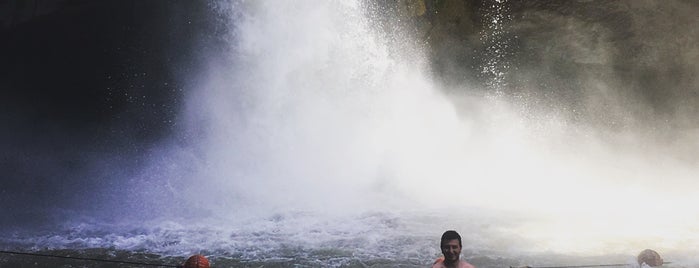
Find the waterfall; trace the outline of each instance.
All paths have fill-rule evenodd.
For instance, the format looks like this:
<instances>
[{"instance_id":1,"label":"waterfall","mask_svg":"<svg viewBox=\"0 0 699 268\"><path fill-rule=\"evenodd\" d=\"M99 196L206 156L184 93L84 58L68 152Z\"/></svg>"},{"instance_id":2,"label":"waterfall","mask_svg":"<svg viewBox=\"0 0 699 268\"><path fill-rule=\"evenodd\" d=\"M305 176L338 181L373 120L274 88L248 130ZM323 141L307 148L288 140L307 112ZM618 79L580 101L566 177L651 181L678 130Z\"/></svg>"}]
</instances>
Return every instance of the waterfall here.
<instances>
[{"instance_id":1,"label":"waterfall","mask_svg":"<svg viewBox=\"0 0 699 268\"><path fill-rule=\"evenodd\" d=\"M544 103L534 97L522 99L518 89L555 94L561 88L536 88L541 85L522 81L555 69L519 66L517 40L533 38L537 32L510 27L522 18L511 15L514 3L506 0L484 1L479 11L478 46L467 50L482 51L476 76L486 83L464 79L457 85L444 83L433 68L432 40L416 33L411 20L418 16L426 29L436 6L449 8L450 1L398 1L397 7L377 1L343 0L314 1L233 0L212 2L208 10L222 20L215 22L224 47L216 50L201 42L202 67L179 78L193 86L183 96L177 123L169 137L154 143L133 161L118 160L131 155L99 158L86 176L101 176L91 186L88 200L98 200L91 210L69 209L69 217L58 212L55 226L26 235L13 235L0 242L17 247L57 249L107 248L169 256L202 252L217 258L262 264L281 261L312 266L370 265L383 259L421 267L440 253L436 245L443 230L460 230L468 257L483 257L489 265L534 253L555 261L551 254L582 256L634 253L649 247L671 255L665 259L692 259L688 252L699 247L696 234L699 218L697 189L695 147L679 148L695 142L696 133L688 131L672 145L639 134L642 129L615 120L611 129L604 128L565 113L590 102L619 113L626 107L609 105L618 102L643 111L636 99L620 101L610 99L621 78L603 61L616 51L587 40L594 49L574 44L581 67L565 69L589 94L569 102L553 98L556 109L528 109ZM399 10L406 3L420 3L412 11ZM593 41L610 33L595 28Z\"/></svg>"}]
</instances>

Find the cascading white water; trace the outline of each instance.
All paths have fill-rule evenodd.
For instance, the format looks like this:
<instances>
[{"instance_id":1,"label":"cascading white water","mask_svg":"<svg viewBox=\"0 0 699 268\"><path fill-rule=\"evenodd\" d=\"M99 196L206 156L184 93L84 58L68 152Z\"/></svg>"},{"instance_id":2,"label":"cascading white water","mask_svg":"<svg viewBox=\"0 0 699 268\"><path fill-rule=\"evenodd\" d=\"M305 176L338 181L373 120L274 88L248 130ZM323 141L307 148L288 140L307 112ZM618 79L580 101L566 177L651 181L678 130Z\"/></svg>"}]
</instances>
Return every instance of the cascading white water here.
<instances>
[{"instance_id":1,"label":"cascading white water","mask_svg":"<svg viewBox=\"0 0 699 268\"><path fill-rule=\"evenodd\" d=\"M458 125L456 115L447 100L439 94L424 74L424 59L419 55L391 55L386 40L381 40L369 20L363 16L363 6L355 2L316 3L312 2L276 3L264 2L240 4L246 10L240 21L235 21L234 65L224 67L206 91L198 92L193 104L194 118L205 122L206 135L204 139L207 167L203 174L218 197L237 207L246 202L253 202L254 209L273 209L278 206L284 210L296 207L301 209L329 207L335 210L337 205L365 208L366 197L393 180L392 166L397 156L407 159L421 157L422 153L404 153L420 148L409 143L418 135L424 139L454 135L452 129L439 129ZM432 124L437 128L420 130L425 122Z\"/></svg>"},{"instance_id":2,"label":"cascading white water","mask_svg":"<svg viewBox=\"0 0 699 268\"><path fill-rule=\"evenodd\" d=\"M351 259L410 260L419 267L438 255L437 240L446 228L461 231L469 254L511 257L524 253L633 254L649 246L663 253L667 260L693 262L691 250L699 247L699 211L691 205L699 202L695 194L697 168L666 149L631 133L604 131L580 125L554 113L524 114L519 103L508 103L503 86L506 58L486 62L496 97L476 94L475 85L463 84L458 90L469 94L449 94L431 78L427 48L399 30L402 20L382 20L368 15L381 6L359 1L259 1L222 2L230 13L229 55L212 55L210 68L196 78L201 86L187 97L183 134L189 143L156 151L150 166L130 184L130 200L118 199L113 203L134 202L128 209L156 207L186 216L153 215L145 222L129 220L123 226L110 223L84 223L71 225L66 236L45 236L29 244L79 248L104 247L178 255L207 251L209 255L272 262L278 259L309 258L311 264L345 265ZM502 57L495 50L503 47L494 44L493 57Z\"/></svg>"},{"instance_id":3,"label":"cascading white water","mask_svg":"<svg viewBox=\"0 0 699 268\"><path fill-rule=\"evenodd\" d=\"M217 214L232 217L255 215L262 217L287 211L308 211L339 215L377 211L451 211L478 218L482 209L498 215L512 215L520 221L503 224L502 231L530 242L524 250L591 253L630 252L647 246L669 251L679 251L696 246L699 241L694 235L697 210L676 208L699 201L690 189L698 185L692 178L696 168L657 152L655 148L616 149L609 144L635 146L644 142L630 135L610 134L615 140L611 143L600 139L598 131L578 126L553 114L519 116L518 110L501 101L494 103L486 98L446 96L430 77L424 52L417 45L395 49L396 44L414 44L406 35L390 35L388 40L371 18L366 16L366 5L353 1L296 1L292 2L244 1L237 4L231 44L232 64L217 67L201 90L191 97L189 111L193 126L202 130L203 163L196 174L201 179L200 190L206 193L207 200L202 201L199 193L186 197ZM481 241L485 245L500 247L504 244ZM466 106L476 113L459 113ZM434 222L434 228L447 227ZM441 229L424 232L440 233Z\"/></svg>"},{"instance_id":4,"label":"cascading white water","mask_svg":"<svg viewBox=\"0 0 699 268\"><path fill-rule=\"evenodd\" d=\"M416 45L400 51L391 46L413 42L400 35L385 37L365 14L366 6L356 2L340 1L319 2L305 1L287 2L256 1L239 3L234 7L240 14L233 23L232 64L217 68L201 91L192 96L189 109L194 127L202 129L203 164L195 175L201 178L200 188L209 201L202 201L199 192L186 198L220 216L258 215L262 217L287 211L310 211L344 215L369 211L410 211L451 209L475 218L480 217L473 209L513 215L520 219L505 229L533 243L526 250L550 250L564 252L626 252L649 246L667 250L681 250L698 242L691 234L697 211L675 210L676 204L691 204L697 201L687 189L697 184L691 178L695 168L645 149L616 150L597 138L597 131L582 128L554 115L522 116L502 102L493 107L487 99L449 99L430 78L423 52ZM459 113L460 106L468 105L479 112L470 114ZM644 141L626 140L629 146ZM665 177L672 182L660 181L656 177Z\"/></svg>"}]
</instances>

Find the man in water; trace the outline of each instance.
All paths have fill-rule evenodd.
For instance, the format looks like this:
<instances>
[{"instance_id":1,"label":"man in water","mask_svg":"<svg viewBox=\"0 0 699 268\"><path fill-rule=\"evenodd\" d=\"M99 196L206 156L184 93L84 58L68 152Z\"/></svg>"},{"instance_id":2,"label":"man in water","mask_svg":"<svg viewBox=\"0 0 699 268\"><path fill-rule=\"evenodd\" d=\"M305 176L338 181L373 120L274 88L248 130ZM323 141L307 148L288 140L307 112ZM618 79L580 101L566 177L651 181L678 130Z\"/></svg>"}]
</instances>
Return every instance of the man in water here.
<instances>
[{"instance_id":1,"label":"man in water","mask_svg":"<svg viewBox=\"0 0 699 268\"><path fill-rule=\"evenodd\" d=\"M432 268L475 268L474 266L460 259L460 255L462 247L461 237L456 231L450 230L444 233L441 238L440 247L444 258L439 258L432 266Z\"/></svg>"}]
</instances>

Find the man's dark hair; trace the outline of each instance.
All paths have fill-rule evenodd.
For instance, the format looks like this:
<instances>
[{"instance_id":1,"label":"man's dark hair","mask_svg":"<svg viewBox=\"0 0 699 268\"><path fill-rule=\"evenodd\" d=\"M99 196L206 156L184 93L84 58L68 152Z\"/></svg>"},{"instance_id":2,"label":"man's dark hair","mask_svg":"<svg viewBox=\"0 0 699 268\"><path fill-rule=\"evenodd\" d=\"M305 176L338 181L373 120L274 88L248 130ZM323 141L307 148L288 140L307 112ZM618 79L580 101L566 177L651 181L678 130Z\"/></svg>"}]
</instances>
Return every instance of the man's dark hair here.
<instances>
[{"instance_id":1,"label":"man's dark hair","mask_svg":"<svg viewBox=\"0 0 699 268\"><path fill-rule=\"evenodd\" d=\"M440 248L446 241L450 240L457 239L459 243L459 246L462 247L462 244L461 237L456 231L452 230L448 230L442 235L440 243Z\"/></svg>"}]
</instances>

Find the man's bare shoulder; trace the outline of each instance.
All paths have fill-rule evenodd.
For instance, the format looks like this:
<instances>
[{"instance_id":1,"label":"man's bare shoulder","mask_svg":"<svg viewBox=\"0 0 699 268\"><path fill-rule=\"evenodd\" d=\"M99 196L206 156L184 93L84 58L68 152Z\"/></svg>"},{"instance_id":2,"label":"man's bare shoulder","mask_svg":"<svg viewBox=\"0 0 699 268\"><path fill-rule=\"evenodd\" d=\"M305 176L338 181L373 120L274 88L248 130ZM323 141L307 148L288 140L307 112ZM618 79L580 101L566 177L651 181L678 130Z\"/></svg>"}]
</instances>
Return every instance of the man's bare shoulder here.
<instances>
[{"instance_id":1,"label":"man's bare shoulder","mask_svg":"<svg viewBox=\"0 0 699 268\"><path fill-rule=\"evenodd\" d=\"M474 268L476 267L464 261L459 260L459 262L456 267L459 268ZM443 262L443 261L439 259L430 267L433 268L448 268Z\"/></svg>"},{"instance_id":2,"label":"man's bare shoulder","mask_svg":"<svg viewBox=\"0 0 699 268\"><path fill-rule=\"evenodd\" d=\"M444 265L443 260L444 262L444 257L439 257L439 258L435 260L435 261L431 267L432 268L448 268Z\"/></svg>"},{"instance_id":3,"label":"man's bare shoulder","mask_svg":"<svg viewBox=\"0 0 699 268\"><path fill-rule=\"evenodd\" d=\"M430 267L433 268L446 268L446 266L442 263L444 262L436 262Z\"/></svg>"},{"instance_id":4,"label":"man's bare shoulder","mask_svg":"<svg viewBox=\"0 0 699 268\"><path fill-rule=\"evenodd\" d=\"M444 263L443 265L443 260L445 260L441 257L437 259L436 259L432 266L430 267L433 268L445 268Z\"/></svg>"},{"instance_id":5,"label":"man's bare shoulder","mask_svg":"<svg viewBox=\"0 0 699 268\"><path fill-rule=\"evenodd\" d=\"M464 261L461 261L460 259L459 263L458 268L475 268L475 266L471 265L471 264Z\"/></svg>"}]
</instances>

